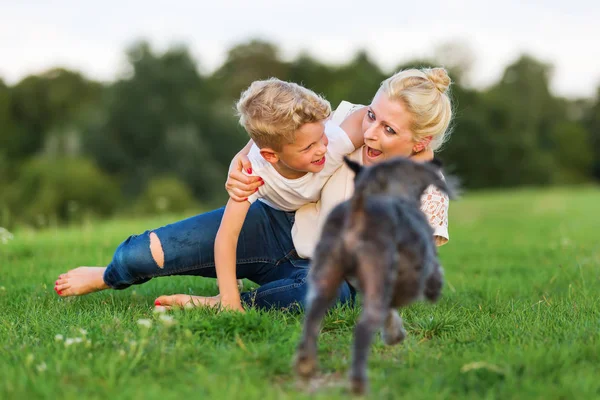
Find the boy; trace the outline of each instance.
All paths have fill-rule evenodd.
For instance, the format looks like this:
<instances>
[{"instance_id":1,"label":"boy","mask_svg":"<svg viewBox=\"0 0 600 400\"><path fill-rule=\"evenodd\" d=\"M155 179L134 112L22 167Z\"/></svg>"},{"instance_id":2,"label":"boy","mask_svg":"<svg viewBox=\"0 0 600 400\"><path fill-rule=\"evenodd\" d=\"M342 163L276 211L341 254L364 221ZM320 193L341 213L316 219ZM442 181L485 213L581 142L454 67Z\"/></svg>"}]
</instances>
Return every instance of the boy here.
<instances>
[{"instance_id":1,"label":"boy","mask_svg":"<svg viewBox=\"0 0 600 400\"><path fill-rule=\"evenodd\" d=\"M362 132L354 132L351 139L339 126L327 120L331 113L330 103L315 93L299 85L272 78L268 80L254 82L242 95L237 104L240 121L253 141L248 156L252 166L248 173L262 177L264 183L247 201L237 202L229 199L215 241L215 264L222 306L234 310L243 311L236 279L236 251L239 234L251 203L258 200L274 208L285 211L295 211L303 205L318 200L322 188L329 178L343 163L343 156L351 153L363 144Z\"/></svg>"}]
</instances>

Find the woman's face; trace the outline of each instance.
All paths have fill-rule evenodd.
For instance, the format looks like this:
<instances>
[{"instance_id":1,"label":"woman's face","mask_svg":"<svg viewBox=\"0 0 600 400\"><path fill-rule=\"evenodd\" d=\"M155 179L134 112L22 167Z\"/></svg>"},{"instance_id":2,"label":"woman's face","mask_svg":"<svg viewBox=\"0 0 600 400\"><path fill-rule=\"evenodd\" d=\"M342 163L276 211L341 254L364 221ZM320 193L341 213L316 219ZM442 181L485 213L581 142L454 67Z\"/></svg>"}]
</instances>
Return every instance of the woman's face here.
<instances>
[{"instance_id":1,"label":"woman's face","mask_svg":"<svg viewBox=\"0 0 600 400\"><path fill-rule=\"evenodd\" d=\"M379 90L373 100L367 111L362 123L362 127L365 145L363 148L363 162L366 166L378 163L386 159L399 156L407 157L411 155L417 146L413 138L413 134L410 130L411 118L410 114L407 112L403 103L399 101L391 101L383 91Z\"/></svg>"}]
</instances>

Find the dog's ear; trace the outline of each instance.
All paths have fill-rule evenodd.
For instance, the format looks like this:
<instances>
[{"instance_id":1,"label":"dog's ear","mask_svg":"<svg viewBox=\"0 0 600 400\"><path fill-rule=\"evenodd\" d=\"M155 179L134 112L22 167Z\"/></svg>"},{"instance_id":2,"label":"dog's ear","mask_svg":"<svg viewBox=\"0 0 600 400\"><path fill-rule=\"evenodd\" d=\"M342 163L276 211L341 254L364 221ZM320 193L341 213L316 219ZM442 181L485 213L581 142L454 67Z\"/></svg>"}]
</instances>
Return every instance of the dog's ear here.
<instances>
[{"instance_id":1,"label":"dog's ear","mask_svg":"<svg viewBox=\"0 0 600 400\"><path fill-rule=\"evenodd\" d=\"M355 176L358 176L362 170L363 168L363 166L356 162L351 160L346 156L344 156L344 160L346 164L355 174Z\"/></svg>"}]
</instances>

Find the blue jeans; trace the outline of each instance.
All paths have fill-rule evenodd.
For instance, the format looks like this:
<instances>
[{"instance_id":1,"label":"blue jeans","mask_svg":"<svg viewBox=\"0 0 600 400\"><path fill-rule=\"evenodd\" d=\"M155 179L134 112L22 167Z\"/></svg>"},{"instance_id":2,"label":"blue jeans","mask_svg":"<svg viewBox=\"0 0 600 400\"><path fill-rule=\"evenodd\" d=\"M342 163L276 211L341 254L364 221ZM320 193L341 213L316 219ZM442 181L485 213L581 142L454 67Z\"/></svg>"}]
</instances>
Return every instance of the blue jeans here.
<instances>
[{"instance_id":1,"label":"blue jeans","mask_svg":"<svg viewBox=\"0 0 600 400\"><path fill-rule=\"evenodd\" d=\"M242 293L242 302L247 306L255 306L259 308L292 308L296 306L304 308L308 286L307 277L309 269L309 260L298 257L291 236L291 232L295 214L276 210L257 200L251 205L239 237L237 249L237 267L236 271L238 279L248 279L260 285L256 290ZM119 245L111 262L108 266L104 275L104 282L113 289L124 289L131 285L144 283L155 277L175 275L191 275L215 278L216 274L214 259L214 241L224 212L223 208L202 214L138 235L131 236ZM153 258L150 249L150 232L155 232L161 243L164 254L164 263L161 269ZM337 301L341 303L353 302L355 294L354 289L345 282L340 288Z\"/></svg>"}]
</instances>

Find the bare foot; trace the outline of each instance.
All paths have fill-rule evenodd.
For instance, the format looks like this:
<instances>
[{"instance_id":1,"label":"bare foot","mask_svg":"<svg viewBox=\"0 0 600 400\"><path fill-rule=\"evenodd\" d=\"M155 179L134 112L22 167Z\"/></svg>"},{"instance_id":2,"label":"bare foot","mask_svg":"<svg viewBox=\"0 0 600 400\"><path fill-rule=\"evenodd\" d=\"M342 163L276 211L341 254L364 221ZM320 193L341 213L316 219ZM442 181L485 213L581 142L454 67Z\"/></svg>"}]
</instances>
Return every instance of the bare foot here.
<instances>
[{"instance_id":1,"label":"bare foot","mask_svg":"<svg viewBox=\"0 0 600 400\"><path fill-rule=\"evenodd\" d=\"M60 275L56 282L54 288L58 295L62 297L75 296L83 295L110 288L104 283L103 276L106 267L80 267L69 271L65 274Z\"/></svg>"},{"instance_id":2,"label":"bare foot","mask_svg":"<svg viewBox=\"0 0 600 400\"><path fill-rule=\"evenodd\" d=\"M155 301L155 306L160 306L169 309L173 307L189 308L196 307L217 307L220 303L220 297L219 295L212 297L195 296L184 294L177 294L173 295L167 296L162 296L158 297Z\"/></svg>"}]
</instances>

